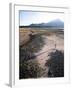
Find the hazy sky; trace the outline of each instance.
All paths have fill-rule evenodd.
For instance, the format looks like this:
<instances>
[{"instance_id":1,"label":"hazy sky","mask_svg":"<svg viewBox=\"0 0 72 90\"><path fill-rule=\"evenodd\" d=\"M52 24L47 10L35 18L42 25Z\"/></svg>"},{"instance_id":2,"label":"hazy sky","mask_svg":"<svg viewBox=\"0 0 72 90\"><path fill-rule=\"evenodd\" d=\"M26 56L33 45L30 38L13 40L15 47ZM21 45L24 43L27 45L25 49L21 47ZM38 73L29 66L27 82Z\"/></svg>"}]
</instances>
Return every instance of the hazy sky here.
<instances>
[{"instance_id":1,"label":"hazy sky","mask_svg":"<svg viewBox=\"0 0 72 90\"><path fill-rule=\"evenodd\" d=\"M64 20L64 14L62 13L55 13L43 12L39 12L25 11L21 11L19 12L20 18L19 18L20 20L19 24L20 22L20 26L25 25L29 25L33 23L36 23L34 24L39 23L46 23L53 20L58 19L62 20L63 22Z\"/></svg>"}]
</instances>

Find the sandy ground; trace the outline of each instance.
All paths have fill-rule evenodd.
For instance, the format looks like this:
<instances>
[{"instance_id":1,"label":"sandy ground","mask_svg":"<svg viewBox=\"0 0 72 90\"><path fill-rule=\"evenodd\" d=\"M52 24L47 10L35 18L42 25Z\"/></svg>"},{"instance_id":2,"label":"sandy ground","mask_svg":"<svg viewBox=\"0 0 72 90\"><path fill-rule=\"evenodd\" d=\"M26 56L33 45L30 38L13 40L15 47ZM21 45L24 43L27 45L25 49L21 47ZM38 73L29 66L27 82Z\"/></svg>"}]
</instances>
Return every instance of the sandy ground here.
<instances>
[{"instance_id":1,"label":"sandy ground","mask_svg":"<svg viewBox=\"0 0 72 90\"><path fill-rule=\"evenodd\" d=\"M48 60L50 56L49 57L50 52L54 52L56 50L54 49L62 50L63 52L64 48L64 39L59 37L55 35L51 35L53 36L43 36L45 39L45 43L44 47L38 52L34 54L39 56L36 57L37 62L39 63L41 67L45 69L43 77L46 77L47 75L48 69L45 65L46 61Z\"/></svg>"},{"instance_id":2,"label":"sandy ground","mask_svg":"<svg viewBox=\"0 0 72 90\"><path fill-rule=\"evenodd\" d=\"M20 40L19 41L20 45L24 45L25 43L29 42L30 38L29 33L30 35L30 31L29 31L25 33L20 31L19 35L20 39L19 37Z\"/></svg>"},{"instance_id":3,"label":"sandy ground","mask_svg":"<svg viewBox=\"0 0 72 90\"><path fill-rule=\"evenodd\" d=\"M50 58L49 54L51 53L49 52L55 52L56 48L57 50L61 50L64 51L64 42L63 35L61 34L54 34L47 36L48 35L43 35L41 36L45 38L45 44L39 52L35 53L33 53L37 56L36 59L37 61L44 70L43 75L41 76L46 77L47 77L48 69L45 65L46 61ZM19 42L20 40L20 45L27 43L30 39L30 38L29 34L32 32L27 31L29 32L24 33L22 32L24 31L20 32L19 37L20 35L20 39Z\"/></svg>"}]
</instances>

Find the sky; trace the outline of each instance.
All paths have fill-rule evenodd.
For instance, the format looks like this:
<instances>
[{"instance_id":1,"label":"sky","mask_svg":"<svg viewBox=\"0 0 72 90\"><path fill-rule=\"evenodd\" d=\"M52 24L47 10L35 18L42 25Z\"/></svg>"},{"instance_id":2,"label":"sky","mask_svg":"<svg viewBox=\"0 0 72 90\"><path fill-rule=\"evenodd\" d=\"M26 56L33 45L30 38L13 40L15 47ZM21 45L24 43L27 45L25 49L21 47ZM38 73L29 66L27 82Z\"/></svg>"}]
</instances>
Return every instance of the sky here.
<instances>
[{"instance_id":1,"label":"sky","mask_svg":"<svg viewBox=\"0 0 72 90\"><path fill-rule=\"evenodd\" d=\"M56 13L44 12L40 12L26 11L21 11L23 10L19 11L19 20L20 26L26 26L32 24L46 23L47 23L53 20L58 19L59 19L64 22L64 13Z\"/></svg>"}]
</instances>

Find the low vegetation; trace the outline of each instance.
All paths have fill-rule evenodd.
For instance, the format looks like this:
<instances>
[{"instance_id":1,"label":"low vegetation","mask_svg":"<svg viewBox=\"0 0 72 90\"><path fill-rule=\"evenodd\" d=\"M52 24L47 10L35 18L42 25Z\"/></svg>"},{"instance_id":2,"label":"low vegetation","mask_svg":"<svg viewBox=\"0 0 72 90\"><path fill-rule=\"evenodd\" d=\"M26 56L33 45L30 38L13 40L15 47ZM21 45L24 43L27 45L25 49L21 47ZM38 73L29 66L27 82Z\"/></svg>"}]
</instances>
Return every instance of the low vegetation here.
<instances>
[{"instance_id":1,"label":"low vegetation","mask_svg":"<svg viewBox=\"0 0 72 90\"><path fill-rule=\"evenodd\" d=\"M30 42L29 42L25 45L21 47L20 45L19 53L20 52L19 56L20 54L19 59L20 57L19 66L19 77L20 79L27 78L34 78L41 77L42 70L43 70L35 60L36 56L33 54L38 51L43 47L44 43L44 38L39 35L35 35L32 37L31 38Z\"/></svg>"},{"instance_id":2,"label":"low vegetation","mask_svg":"<svg viewBox=\"0 0 72 90\"><path fill-rule=\"evenodd\" d=\"M31 36L31 40L25 45L21 48L24 48L28 51L33 52L33 53L38 51L42 48L45 43L44 42L44 36L43 38L40 34L36 34L36 35Z\"/></svg>"},{"instance_id":3,"label":"low vegetation","mask_svg":"<svg viewBox=\"0 0 72 90\"><path fill-rule=\"evenodd\" d=\"M20 64L19 68L20 66L19 74L19 78L22 79L26 78L24 79L29 78L36 78L41 77L42 70L43 70L36 61L31 60L29 61L24 61L24 63Z\"/></svg>"},{"instance_id":4,"label":"low vegetation","mask_svg":"<svg viewBox=\"0 0 72 90\"><path fill-rule=\"evenodd\" d=\"M34 35L31 39L31 41L22 47L20 46L19 52L20 52L19 56L20 54L19 58L20 56L20 63L24 63L22 62L25 61L35 58L35 57L34 53L37 52L43 47L44 43L44 38L39 35Z\"/></svg>"},{"instance_id":5,"label":"low vegetation","mask_svg":"<svg viewBox=\"0 0 72 90\"><path fill-rule=\"evenodd\" d=\"M64 53L62 51L56 50L55 52L51 52L50 54L50 58L46 63L46 65L49 69L48 73L48 77L63 77L64 75Z\"/></svg>"}]
</instances>

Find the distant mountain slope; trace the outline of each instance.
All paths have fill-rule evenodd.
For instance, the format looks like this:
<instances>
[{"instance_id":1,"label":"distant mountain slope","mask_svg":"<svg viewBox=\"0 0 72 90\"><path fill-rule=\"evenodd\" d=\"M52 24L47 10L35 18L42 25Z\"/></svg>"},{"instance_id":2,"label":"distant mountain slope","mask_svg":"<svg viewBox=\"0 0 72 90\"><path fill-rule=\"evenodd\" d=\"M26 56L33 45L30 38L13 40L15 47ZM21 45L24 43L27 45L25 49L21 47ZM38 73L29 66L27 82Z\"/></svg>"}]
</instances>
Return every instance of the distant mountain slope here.
<instances>
[{"instance_id":1,"label":"distant mountain slope","mask_svg":"<svg viewBox=\"0 0 72 90\"><path fill-rule=\"evenodd\" d=\"M63 23L60 19L56 19L56 20L51 21L47 23L34 24L31 24L28 26L33 27L49 27L60 28L64 28L64 21Z\"/></svg>"}]
</instances>

